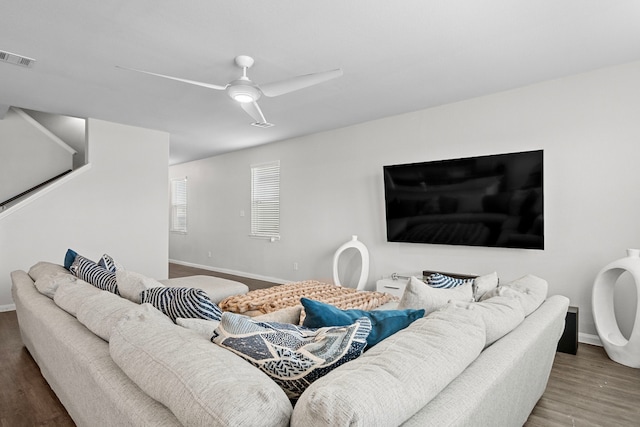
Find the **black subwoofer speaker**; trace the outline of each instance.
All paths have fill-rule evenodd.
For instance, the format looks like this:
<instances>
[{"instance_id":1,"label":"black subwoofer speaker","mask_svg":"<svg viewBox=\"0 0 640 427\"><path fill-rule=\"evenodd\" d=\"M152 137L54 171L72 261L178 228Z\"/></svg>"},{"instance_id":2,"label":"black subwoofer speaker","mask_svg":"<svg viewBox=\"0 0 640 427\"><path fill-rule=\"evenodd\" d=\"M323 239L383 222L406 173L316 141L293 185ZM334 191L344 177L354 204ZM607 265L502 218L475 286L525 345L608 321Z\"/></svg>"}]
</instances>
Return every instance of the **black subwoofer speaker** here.
<instances>
[{"instance_id":1,"label":"black subwoofer speaker","mask_svg":"<svg viewBox=\"0 0 640 427\"><path fill-rule=\"evenodd\" d=\"M557 351L576 355L578 347L578 314L579 312L578 307L569 307L566 315L564 331L558 343Z\"/></svg>"}]
</instances>

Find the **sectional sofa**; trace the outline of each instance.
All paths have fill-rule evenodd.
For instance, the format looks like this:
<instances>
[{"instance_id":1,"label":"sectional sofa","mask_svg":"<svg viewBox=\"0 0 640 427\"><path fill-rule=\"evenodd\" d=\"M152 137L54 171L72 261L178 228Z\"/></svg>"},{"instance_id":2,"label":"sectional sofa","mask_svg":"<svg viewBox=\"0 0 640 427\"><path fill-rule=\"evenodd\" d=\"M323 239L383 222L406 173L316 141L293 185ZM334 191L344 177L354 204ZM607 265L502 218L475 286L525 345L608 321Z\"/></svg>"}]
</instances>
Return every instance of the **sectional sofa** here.
<instances>
[{"instance_id":1,"label":"sectional sofa","mask_svg":"<svg viewBox=\"0 0 640 427\"><path fill-rule=\"evenodd\" d=\"M563 327L569 300L563 296L546 296L546 281L530 276L491 291L494 296L478 303L460 300L450 302L375 345L354 360L345 363L312 383L294 403L274 381L231 351L213 343L201 329L180 326L149 304L138 304L120 296L95 288L80 280L71 279L63 266L40 262L27 272L18 270L11 273L13 295L23 341L43 375L78 426L337 426L341 425L366 426L522 426L545 389ZM410 282L400 304L405 307L420 306L422 287ZM281 313L279 321L297 322L300 308Z\"/></svg>"}]
</instances>

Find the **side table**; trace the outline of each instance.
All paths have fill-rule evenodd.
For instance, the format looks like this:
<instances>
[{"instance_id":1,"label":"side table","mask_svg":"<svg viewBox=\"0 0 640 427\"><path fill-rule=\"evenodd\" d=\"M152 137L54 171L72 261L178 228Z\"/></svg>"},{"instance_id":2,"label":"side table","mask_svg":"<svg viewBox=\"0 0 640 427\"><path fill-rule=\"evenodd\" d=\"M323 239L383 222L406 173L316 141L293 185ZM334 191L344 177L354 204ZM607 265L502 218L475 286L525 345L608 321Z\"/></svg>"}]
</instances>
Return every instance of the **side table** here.
<instances>
[{"instance_id":1,"label":"side table","mask_svg":"<svg viewBox=\"0 0 640 427\"><path fill-rule=\"evenodd\" d=\"M400 278L396 280L390 279L381 279L376 282L376 290L379 292L384 292L392 295L401 298L404 292L408 279Z\"/></svg>"}]
</instances>

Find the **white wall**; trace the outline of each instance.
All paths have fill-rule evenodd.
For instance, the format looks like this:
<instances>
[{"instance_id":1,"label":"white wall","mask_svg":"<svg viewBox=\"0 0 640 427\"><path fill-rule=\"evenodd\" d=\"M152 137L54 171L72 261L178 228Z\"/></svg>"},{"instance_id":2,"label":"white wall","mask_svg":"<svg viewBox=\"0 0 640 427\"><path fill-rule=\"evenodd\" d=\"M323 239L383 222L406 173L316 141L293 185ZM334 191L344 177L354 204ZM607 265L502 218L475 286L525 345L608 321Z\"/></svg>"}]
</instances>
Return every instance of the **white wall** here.
<instances>
[{"instance_id":1,"label":"white wall","mask_svg":"<svg viewBox=\"0 0 640 427\"><path fill-rule=\"evenodd\" d=\"M548 280L551 293L565 294L580 310L580 333L596 334L591 313L591 286L598 271L606 264L625 255L625 249L640 246L640 178L637 173L640 154L640 61L444 106L393 117L171 167L170 177L189 176L189 235L170 235L170 259L220 269L291 280L331 278L333 252L354 233L367 245L371 255L370 287L379 277L425 269L480 274L496 271L504 282L531 272ZM386 242L382 165L521 151L544 149L545 211L545 251L396 243ZM281 160L281 241L274 243L249 238L249 165L270 160ZM627 320L635 306L625 308ZM298 272L291 267L298 262Z\"/></svg>"},{"instance_id":2,"label":"white wall","mask_svg":"<svg viewBox=\"0 0 640 427\"><path fill-rule=\"evenodd\" d=\"M0 122L0 202L4 201L63 172L72 169L73 159L72 153L66 150L40 130L33 123L33 119L29 120L11 108Z\"/></svg>"},{"instance_id":3,"label":"white wall","mask_svg":"<svg viewBox=\"0 0 640 427\"><path fill-rule=\"evenodd\" d=\"M39 260L62 263L67 248L71 248L88 257L96 260L104 253L108 253L128 269L156 278L166 278L168 271L167 261L168 247L167 229L168 173L169 135L162 132L88 119L89 166L74 173L75 177L57 188L11 212L0 213L0 308L12 305L9 272L19 269L27 270Z\"/></svg>"}]
</instances>

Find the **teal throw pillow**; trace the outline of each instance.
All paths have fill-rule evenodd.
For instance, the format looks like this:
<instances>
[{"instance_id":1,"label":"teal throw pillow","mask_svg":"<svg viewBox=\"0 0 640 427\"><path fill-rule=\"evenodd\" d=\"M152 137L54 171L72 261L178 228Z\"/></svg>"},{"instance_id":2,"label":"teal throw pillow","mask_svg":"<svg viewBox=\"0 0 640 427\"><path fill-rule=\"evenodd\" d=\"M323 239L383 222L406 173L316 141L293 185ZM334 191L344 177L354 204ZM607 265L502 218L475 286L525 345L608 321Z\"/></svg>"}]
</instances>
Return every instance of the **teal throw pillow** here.
<instances>
[{"instance_id":1,"label":"teal throw pillow","mask_svg":"<svg viewBox=\"0 0 640 427\"><path fill-rule=\"evenodd\" d=\"M414 321L423 317L425 313L425 309L387 310L377 310L369 311L354 309L342 310L329 304L305 298L301 298L301 302L305 310L306 316L302 326L310 328L318 328L332 326L346 326L351 324L356 320L363 317L367 317L371 322L372 328L370 333L367 338L367 346L371 347L386 338L410 325Z\"/></svg>"},{"instance_id":2,"label":"teal throw pillow","mask_svg":"<svg viewBox=\"0 0 640 427\"><path fill-rule=\"evenodd\" d=\"M75 260L76 256L78 255L77 252L73 251L72 249L68 249L65 255L64 263L64 267L69 271L71 266Z\"/></svg>"}]
</instances>

